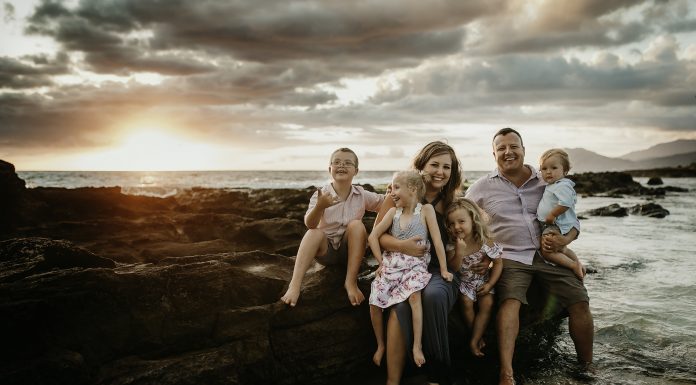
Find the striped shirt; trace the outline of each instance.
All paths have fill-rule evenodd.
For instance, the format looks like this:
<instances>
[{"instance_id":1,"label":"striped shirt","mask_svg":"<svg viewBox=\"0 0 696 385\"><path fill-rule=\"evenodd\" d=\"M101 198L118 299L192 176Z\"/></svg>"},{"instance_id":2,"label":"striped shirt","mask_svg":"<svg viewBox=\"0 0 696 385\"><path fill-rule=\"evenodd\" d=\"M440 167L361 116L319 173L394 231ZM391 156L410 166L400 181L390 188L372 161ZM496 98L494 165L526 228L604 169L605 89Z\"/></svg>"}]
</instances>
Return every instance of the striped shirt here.
<instances>
[{"instance_id":1,"label":"striped shirt","mask_svg":"<svg viewBox=\"0 0 696 385\"><path fill-rule=\"evenodd\" d=\"M532 172L530 178L519 188L499 173L497 169L478 180L467 189L466 197L477 203L490 217L488 224L496 242L503 247L502 257L532 266L534 255L539 246L540 229L536 214L539 203L543 195L546 183L532 166L526 165Z\"/></svg>"},{"instance_id":2,"label":"striped shirt","mask_svg":"<svg viewBox=\"0 0 696 385\"><path fill-rule=\"evenodd\" d=\"M346 230L348 224L353 220L361 220L366 211L377 212L379 209L384 199L384 195L364 190L363 187L354 185L347 199L325 209L317 228L323 230L334 249L338 249L341 240ZM321 187L322 194L329 194L333 196L338 196L331 183ZM310 200L308 209L305 216L316 206L318 193L315 191Z\"/></svg>"}]
</instances>

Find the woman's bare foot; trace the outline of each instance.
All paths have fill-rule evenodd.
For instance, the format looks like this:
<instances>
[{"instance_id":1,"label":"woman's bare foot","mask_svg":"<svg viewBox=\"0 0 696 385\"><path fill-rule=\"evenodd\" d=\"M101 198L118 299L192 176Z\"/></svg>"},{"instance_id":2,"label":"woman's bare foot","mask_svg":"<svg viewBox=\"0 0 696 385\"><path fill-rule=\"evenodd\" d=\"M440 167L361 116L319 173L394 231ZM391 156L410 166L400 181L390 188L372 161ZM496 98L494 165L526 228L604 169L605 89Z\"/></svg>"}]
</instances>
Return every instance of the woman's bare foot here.
<instances>
[{"instance_id":1,"label":"woman's bare foot","mask_svg":"<svg viewBox=\"0 0 696 385\"><path fill-rule=\"evenodd\" d=\"M373 356L373 361L377 366L381 366L381 362L385 351L385 349L384 345L378 345L376 351Z\"/></svg>"},{"instance_id":2,"label":"woman's bare foot","mask_svg":"<svg viewBox=\"0 0 696 385\"><path fill-rule=\"evenodd\" d=\"M300 290L299 288L295 288L291 286L281 298L281 299L284 303L293 307L296 306L300 294Z\"/></svg>"},{"instance_id":3,"label":"woman's bare foot","mask_svg":"<svg viewBox=\"0 0 696 385\"><path fill-rule=\"evenodd\" d=\"M424 354L423 353L421 348L419 347L414 346L413 349L413 355L415 364L419 367L421 367L425 362Z\"/></svg>"}]
</instances>

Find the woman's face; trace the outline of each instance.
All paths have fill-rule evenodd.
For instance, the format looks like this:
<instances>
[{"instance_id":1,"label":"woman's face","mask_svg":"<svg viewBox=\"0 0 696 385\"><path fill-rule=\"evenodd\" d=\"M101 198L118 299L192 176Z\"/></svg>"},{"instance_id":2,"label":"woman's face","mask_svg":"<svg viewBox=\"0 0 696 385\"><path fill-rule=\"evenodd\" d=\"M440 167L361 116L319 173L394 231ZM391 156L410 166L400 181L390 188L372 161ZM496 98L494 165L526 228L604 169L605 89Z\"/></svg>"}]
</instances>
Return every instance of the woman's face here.
<instances>
[{"instance_id":1,"label":"woman's face","mask_svg":"<svg viewBox=\"0 0 696 385\"><path fill-rule=\"evenodd\" d=\"M445 153L431 157L426 163L422 171L431 176L431 180L426 187L430 190L439 190L446 186L450 179L452 164L452 159L451 154Z\"/></svg>"}]
</instances>

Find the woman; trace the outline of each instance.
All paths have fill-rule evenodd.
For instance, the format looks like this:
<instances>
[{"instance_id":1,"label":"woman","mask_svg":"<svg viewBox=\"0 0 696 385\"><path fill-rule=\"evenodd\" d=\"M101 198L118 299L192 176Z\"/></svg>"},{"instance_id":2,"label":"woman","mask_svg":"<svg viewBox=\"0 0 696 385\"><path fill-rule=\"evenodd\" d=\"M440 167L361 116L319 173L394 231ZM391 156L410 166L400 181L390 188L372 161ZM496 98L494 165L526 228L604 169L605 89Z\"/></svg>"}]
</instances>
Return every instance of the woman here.
<instances>
[{"instance_id":1,"label":"woman","mask_svg":"<svg viewBox=\"0 0 696 385\"><path fill-rule=\"evenodd\" d=\"M447 282L442 278L437 258L433 258L428 269L432 277L422 292L423 324L423 350L425 357L425 368L429 383L449 382L449 369L450 361L447 323L449 313L456 301L459 283L457 279L452 282ZM423 201L431 204L435 209L439 228L444 244L448 242L444 213L461 186L462 180L460 163L452 147L443 142L436 141L428 144L417 154L413 161L412 167L420 172L430 174L431 180L426 185L426 190ZM407 346L412 346L412 329L411 310L407 300L391 307L388 315L387 328L387 384L398 384L404 368ZM411 255L423 255L425 247L419 245L416 239L399 240L387 234L380 236L380 244L383 249L398 251ZM394 206L394 201L386 198L375 222L379 222L388 209ZM435 251L431 249L431 254L435 256Z\"/></svg>"}]
</instances>

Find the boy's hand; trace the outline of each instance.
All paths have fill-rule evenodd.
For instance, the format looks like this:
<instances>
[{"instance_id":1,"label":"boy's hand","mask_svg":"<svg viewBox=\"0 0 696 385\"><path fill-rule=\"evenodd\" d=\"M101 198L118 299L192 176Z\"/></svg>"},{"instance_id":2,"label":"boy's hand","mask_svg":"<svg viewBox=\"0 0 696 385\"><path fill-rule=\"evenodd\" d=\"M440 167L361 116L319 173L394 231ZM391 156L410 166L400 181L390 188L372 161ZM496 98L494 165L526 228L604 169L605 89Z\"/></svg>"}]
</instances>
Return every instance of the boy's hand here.
<instances>
[{"instance_id":1,"label":"boy's hand","mask_svg":"<svg viewBox=\"0 0 696 385\"><path fill-rule=\"evenodd\" d=\"M480 287L477 291L477 297L480 297L489 294L493 288L493 285L489 284L491 283L486 282L485 284Z\"/></svg>"},{"instance_id":2,"label":"boy's hand","mask_svg":"<svg viewBox=\"0 0 696 385\"><path fill-rule=\"evenodd\" d=\"M447 282L451 282L453 279L453 274L451 273L445 268L446 269L441 269L441 275Z\"/></svg>"},{"instance_id":3,"label":"boy's hand","mask_svg":"<svg viewBox=\"0 0 696 385\"><path fill-rule=\"evenodd\" d=\"M320 209L325 209L336 204L340 202L339 198L330 194L324 194L321 189L318 189L317 192L318 193L316 206L317 205Z\"/></svg>"}]
</instances>

